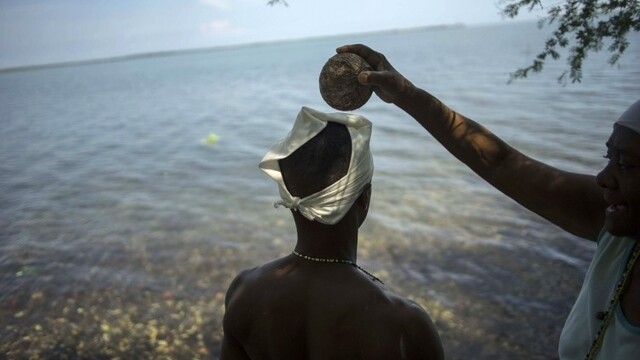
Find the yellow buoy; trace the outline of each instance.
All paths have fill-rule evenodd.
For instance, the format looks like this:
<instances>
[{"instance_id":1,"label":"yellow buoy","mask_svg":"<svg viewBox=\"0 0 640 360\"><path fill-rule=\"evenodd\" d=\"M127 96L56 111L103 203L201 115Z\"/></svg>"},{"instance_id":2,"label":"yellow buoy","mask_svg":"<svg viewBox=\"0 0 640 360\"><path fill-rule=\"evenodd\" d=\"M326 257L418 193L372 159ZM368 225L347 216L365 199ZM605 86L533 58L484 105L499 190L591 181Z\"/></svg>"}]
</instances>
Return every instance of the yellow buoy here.
<instances>
[{"instance_id":1,"label":"yellow buoy","mask_svg":"<svg viewBox=\"0 0 640 360\"><path fill-rule=\"evenodd\" d=\"M216 143L219 139L218 135L214 133L210 133L207 137L203 139L203 142L209 145L212 145Z\"/></svg>"}]
</instances>

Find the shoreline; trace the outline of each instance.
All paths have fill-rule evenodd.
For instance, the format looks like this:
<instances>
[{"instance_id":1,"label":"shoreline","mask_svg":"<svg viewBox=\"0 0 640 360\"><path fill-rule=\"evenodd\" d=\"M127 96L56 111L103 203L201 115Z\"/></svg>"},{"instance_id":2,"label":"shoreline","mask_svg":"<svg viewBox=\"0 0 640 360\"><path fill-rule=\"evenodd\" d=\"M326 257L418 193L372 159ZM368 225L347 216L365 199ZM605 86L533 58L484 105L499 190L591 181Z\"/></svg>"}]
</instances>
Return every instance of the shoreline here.
<instances>
[{"instance_id":1,"label":"shoreline","mask_svg":"<svg viewBox=\"0 0 640 360\"><path fill-rule=\"evenodd\" d=\"M24 275L13 280L23 282L19 290L2 296L0 317L4 326L0 341L0 351L10 356L46 359L52 356L66 357L176 358L215 359L219 354L222 336L222 320L226 287L240 270L287 254L292 245L289 240L275 244L247 243L245 247L232 247L199 242L188 243L172 242L169 258L146 256L147 251L135 246L127 246L120 251L125 257L97 265L98 271L81 279L66 279L56 268L46 274ZM461 244L417 235L411 238L375 235L377 229L370 229L363 234L359 252L362 265L384 281L395 292L417 303L427 310L437 327L449 358L506 359L517 358L546 359L555 354L560 331L580 286L584 271L562 261L549 259L532 249L514 249L486 244ZM128 265L132 275L106 285L96 284L96 279ZM531 323L521 322L523 318L539 319ZM150 277L144 281L138 281L141 274Z\"/></svg>"},{"instance_id":2,"label":"shoreline","mask_svg":"<svg viewBox=\"0 0 640 360\"><path fill-rule=\"evenodd\" d=\"M18 66L12 66L0 68L0 74L40 70L56 68L62 68L100 64L119 62L152 58L167 57L223 51L256 46L267 46L275 44L295 43L297 42L312 41L350 36L363 36L392 34L409 32L436 31L492 26L506 26L518 24L534 23L529 20L513 21L509 23L500 22L468 25L463 23L432 25L406 28L388 29L353 33L349 34L337 34L289 39L272 40L234 44L195 48L161 50L148 52L119 55L100 58L64 61L49 63Z\"/></svg>"}]
</instances>

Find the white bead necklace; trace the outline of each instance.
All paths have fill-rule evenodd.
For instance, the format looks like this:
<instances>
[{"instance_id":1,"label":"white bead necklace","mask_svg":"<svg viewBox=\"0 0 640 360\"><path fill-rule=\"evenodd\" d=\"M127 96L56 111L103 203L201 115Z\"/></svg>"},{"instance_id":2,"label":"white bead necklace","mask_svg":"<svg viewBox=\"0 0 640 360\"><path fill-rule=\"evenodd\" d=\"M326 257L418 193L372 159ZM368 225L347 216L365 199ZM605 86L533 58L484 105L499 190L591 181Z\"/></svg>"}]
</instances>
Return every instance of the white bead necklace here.
<instances>
[{"instance_id":1,"label":"white bead necklace","mask_svg":"<svg viewBox=\"0 0 640 360\"><path fill-rule=\"evenodd\" d=\"M312 257L302 254L294 250L292 254L303 259L310 261L325 263L341 263L350 265L355 267L367 275L373 280L378 282L384 285L384 283L377 277L371 273L361 267L354 262L349 260L341 259L332 259Z\"/></svg>"}]
</instances>

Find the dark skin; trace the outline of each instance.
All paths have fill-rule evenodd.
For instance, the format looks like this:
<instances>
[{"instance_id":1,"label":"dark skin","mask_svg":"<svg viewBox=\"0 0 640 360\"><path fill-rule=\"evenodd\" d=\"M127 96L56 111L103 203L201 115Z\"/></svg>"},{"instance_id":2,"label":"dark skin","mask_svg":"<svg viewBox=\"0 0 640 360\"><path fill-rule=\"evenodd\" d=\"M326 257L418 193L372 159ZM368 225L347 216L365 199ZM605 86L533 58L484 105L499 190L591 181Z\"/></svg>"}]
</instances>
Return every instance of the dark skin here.
<instances>
[{"instance_id":1,"label":"dark skin","mask_svg":"<svg viewBox=\"0 0 640 360\"><path fill-rule=\"evenodd\" d=\"M443 359L443 352L438 333L426 312L420 306L394 294L351 265L313 262L290 255L258 267L244 271L233 281L227 292L225 317L223 322L224 332L221 360L243 359ZM293 212L298 238L295 250L304 255L322 258L357 260L357 230L367 216L370 194L370 185L339 223L330 226L307 220L298 213Z\"/></svg>"},{"instance_id":2,"label":"dark skin","mask_svg":"<svg viewBox=\"0 0 640 360\"><path fill-rule=\"evenodd\" d=\"M361 55L374 69L360 73L358 79L361 84L372 86L375 92L383 101L395 104L411 116L452 154L493 186L525 207L571 233L594 242L603 226L614 235L631 237L636 240L636 247L640 241L640 134L617 124L607 144L609 163L597 176L572 173L560 170L526 156L471 119L454 111L429 93L415 86L395 69L383 55L363 45L347 45L337 49L338 53L349 52ZM640 326L640 282L640 264L635 264L629 284L623 293L621 303L624 314L633 325Z\"/></svg>"},{"instance_id":3,"label":"dark skin","mask_svg":"<svg viewBox=\"0 0 640 360\"><path fill-rule=\"evenodd\" d=\"M607 142L607 157L609 161L608 165L597 175L596 181L604 190L604 198L610 205L606 211L605 228L614 235L629 236L636 239L636 247L640 241L640 135L624 127L616 126L611 136ZM621 304L625 316L632 325L640 326L640 274L640 266L637 262L633 269L629 284L621 299Z\"/></svg>"}]
</instances>

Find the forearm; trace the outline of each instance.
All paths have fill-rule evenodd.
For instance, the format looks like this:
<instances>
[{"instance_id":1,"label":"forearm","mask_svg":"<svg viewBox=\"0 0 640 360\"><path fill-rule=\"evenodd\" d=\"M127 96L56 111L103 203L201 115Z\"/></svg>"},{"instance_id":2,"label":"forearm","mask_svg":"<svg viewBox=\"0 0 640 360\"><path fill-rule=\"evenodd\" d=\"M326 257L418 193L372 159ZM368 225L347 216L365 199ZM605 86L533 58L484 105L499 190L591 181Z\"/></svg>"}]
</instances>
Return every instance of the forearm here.
<instances>
[{"instance_id":1,"label":"forearm","mask_svg":"<svg viewBox=\"0 0 640 360\"><path fill-rule=\"evenodd\" d=\"M603 199L602 189L594 182L594 177L566 172L530 158L508 145L494 134L477 123L454 111L426 91L416 88L412 83L393 68L384 55L360 44L341 46L337 52L352 52L362 56L375 70L361 72L357 80L364 85L372 86L377 95L384 101L393 103L405 111L416 120L450 152L485 180L504 193L530 210L573 233L586 238L592 238L597 235L604 220L604 209L606 205Z\"/></svg>"},{"instance_id":2,"label":"forearm","mask_svg":"<svg viewBox=\"0 0 640 360\"><path fill-rule=\"evenodd\" d=\"M394 103L410 115L451 153L486 180L491 182L490 176L501 166L506 157L518 153L494 134L474 121L463 116L456 112L427 92L419 88L411 87L409 91L395 99Z\"/></svg>"},{"instance_id":3,"label":"forearm","mask_svg":"<svg viewBox=\"0 0 640 360\"><path fill-rule=\"evenodd\" d=\"M420 89L414 88L394 99L394 103L414 118L451 153L480 176L499 190L525 207L570 232L588 239L594 239L602 226L605 205L601 190L597 185L593 176L582 175L565 172L530 158L510 146L488 130L477 123L457 113L428 93Z\"/></svg>"}]
</instances>

